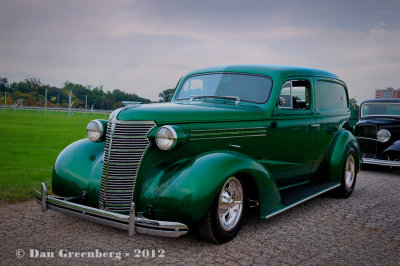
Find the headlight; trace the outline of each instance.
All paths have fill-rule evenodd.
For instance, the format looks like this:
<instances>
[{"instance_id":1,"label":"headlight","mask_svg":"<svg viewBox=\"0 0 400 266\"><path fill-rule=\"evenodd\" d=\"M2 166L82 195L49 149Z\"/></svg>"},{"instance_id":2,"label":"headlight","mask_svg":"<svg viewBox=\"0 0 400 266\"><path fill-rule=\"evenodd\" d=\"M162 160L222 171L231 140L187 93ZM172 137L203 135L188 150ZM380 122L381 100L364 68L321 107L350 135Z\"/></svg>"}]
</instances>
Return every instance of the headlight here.
<instances>
[{"instance_id":1,"label":"headlight","mask_svg":"<svg viewBox=\"0 0 400 266\"><path fill-rule=\"evenodd\" d=\"M382 129L377 132L377 137L378 141L379 141L383 143L388 141L391 137L391 135L389 131L385 129Z\"/></svg>"},{"instance_id":2,"label":"headlight","mask_svg":"<svg viewBox=\"0 0 400 266\"><path fill-rule=\"evenodd\" d=\"M173 148L176 145L177 141L177 134L175 130L170 126L163 126L157 131L155 139L157 146L162 150L169 150Z\"/></svg>"},{"instance_id":3,"label":"headlight","mask_svg":"<svg viewBox=\"0 0 400 266\"><path fill-rule=\"evenodd\" d=\"M102 123L97 120L93 120L91 121L90 121L86 128L87 134L87 138L94 142L100 142L104 133L104 128Z\"/></svg>"}]
</instances>

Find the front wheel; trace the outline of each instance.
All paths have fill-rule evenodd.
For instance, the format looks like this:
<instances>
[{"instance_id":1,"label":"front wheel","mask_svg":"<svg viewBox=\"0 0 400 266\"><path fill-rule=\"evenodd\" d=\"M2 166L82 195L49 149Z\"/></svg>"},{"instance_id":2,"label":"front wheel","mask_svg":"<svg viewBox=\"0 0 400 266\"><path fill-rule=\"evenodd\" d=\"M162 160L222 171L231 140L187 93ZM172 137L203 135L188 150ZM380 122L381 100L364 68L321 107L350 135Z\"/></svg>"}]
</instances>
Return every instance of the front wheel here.
<instances>
[{"instance_id":1,"label":"front wheel","mask_svg":"<svg viewBox=\"0 0 400 266\"><path fill-rule=\"evenodd\" d=\"M357 156L355 151L354 148L349 148L344 161L342 173L341 183L340 187L336 190L335 191L336 196L340 197L345 198L349 197L352 193L354 189L356 181L357 171L357 165L356 160Z\"/></svg>"},{"instance_id":2,"label":"front wheel","mask_svg":"<svg viewBox=\"0 0 400 266\"><path fill-rule=\"evenodd\" d=\"M244 200L245 192L241 181L237 177L232 176L225 182L216 198L214 200L205 217L198 223L199 232L203 238L215 243L224 243L229 241L235 237L241 228L243 221L245 209Z\"/></svg>"}]
</instances>

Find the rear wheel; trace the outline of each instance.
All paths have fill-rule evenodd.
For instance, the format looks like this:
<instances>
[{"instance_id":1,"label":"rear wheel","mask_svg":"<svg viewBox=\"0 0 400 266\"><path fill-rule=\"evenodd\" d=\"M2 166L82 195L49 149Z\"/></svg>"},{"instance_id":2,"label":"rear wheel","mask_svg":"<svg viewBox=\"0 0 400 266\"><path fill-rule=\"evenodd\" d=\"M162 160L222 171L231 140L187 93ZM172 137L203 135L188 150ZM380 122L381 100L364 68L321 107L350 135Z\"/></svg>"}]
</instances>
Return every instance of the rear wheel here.
<instances>
[{"instance_id":1,"label":"rear wheel","mask_svg":"<svg viewBox=\"0 0 400 266\"><path fill-rule=\"evenodd\" d=\"M245 210L244 197L245 192L241 181L237 177L232 176L225 182L217 196L213 202L206 215L198 224L199 231L202 237L214 243L221 243L228 242L236 236L242 226Z\"/></svg>"},{"instance_id":2,"label":"rear wheel","mask_svg":"<svg viewBox=\"0 0 400 266\"><path fill-rule=\"evenodd\" d=\"M341 186L335 191L337 196L344 198L346 198L350 196L354 189L356 181L357 169L357 165L356 160L357 156L355 151L354 148L349 148L344 161L342 176L341 181Z\"/></svg>"}]
</instances>

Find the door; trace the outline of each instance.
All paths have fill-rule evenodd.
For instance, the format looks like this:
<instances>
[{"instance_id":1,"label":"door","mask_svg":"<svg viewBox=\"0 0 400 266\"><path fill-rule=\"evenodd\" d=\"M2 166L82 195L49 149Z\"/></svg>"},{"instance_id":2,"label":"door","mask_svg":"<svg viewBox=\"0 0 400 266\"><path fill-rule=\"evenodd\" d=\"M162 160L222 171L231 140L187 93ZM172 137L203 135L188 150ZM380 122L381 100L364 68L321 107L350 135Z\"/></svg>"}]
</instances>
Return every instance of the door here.
<instances>
[{"instance_id":1,"label":"door","mask_svg":"<svg viewBox=\"0 0 400 266\"><path fill-rule=\"evenodd\" d=\"M286 81L282 87L280 95L273 113L271 124L267 134L267 146L265 151L263 160L266 165L273 173L280 188L307 181L312 176L312 168L314 156L315 132L316 125L313 110L312 85L311 79L305 77Z\"/></svg>"}]
</instances>

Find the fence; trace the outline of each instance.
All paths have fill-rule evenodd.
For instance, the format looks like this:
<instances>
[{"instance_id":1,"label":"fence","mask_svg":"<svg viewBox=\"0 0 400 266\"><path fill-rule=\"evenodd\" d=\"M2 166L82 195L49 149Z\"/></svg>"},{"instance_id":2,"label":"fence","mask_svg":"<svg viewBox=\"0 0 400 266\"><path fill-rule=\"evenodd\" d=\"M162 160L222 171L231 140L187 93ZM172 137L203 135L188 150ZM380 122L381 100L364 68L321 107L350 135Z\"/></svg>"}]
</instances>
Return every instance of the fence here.
<instances>
[{"instance_id":1,"label":"fence","mask_svg":"<svg viewBox=\"0 0 400 266\"><path fill-rule=\"evenodd\" d=\"M65 112L70 114L68 115L73 115L73 113L83 113L84 115L88 115L103 114L106 116L110 114L113 110L90 109L78 108L74 108L54 107L50 107L30 106L16 106L6 105L2 104L4 105L0 105L2 112L21 110L30 111L34 111L47 113L56 112Z\"/></svg>"}]
</instances>

